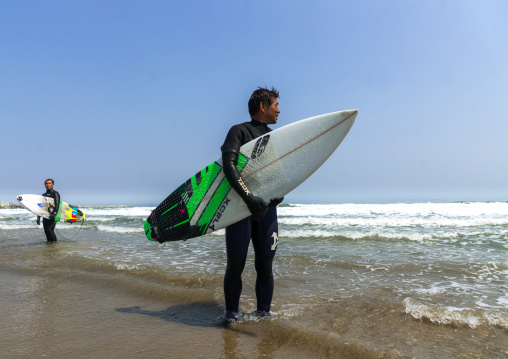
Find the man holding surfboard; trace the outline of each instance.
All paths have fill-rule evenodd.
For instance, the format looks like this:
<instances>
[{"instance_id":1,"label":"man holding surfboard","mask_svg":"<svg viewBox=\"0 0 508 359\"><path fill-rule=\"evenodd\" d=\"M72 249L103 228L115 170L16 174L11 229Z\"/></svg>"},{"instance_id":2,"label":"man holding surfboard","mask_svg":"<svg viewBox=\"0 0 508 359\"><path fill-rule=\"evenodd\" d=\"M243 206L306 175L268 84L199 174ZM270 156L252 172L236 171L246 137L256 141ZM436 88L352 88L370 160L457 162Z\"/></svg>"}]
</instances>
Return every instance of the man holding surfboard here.
<instances>
[{"instance_id":1,"label":"man holding surfboard","mask_svg":"<svg viewBox=\"0 0 508 359\"><path fill-rule=\"evenodd\" d=\"M43 218L43 226L46 237L48 242L56 242L57 238L54 232L55 226L56 228L56 223L54 219L58 213L60 202L60 196L58 192L53 189L54 185L53 179L46 179L45 184L46 192L41 195L45 197L53 198L55 206L51 211L50 218L51 219ZM37 224L40 225L40 215L37 218Z\"/></svg>"},{"instance_id":2,"label":"man holding surfboard","mask_svg":"<svg viewBox=\"0 0 508 359\"><path fill-rule=\"evenodd\" d=\"M226 228L227 265L224 280L224 290L226 306L225 317L226 324L239 320L239 301L242 289L242 281L241 277L245 264L250 240L252 240L255 253L256 287L257 309L255 313L259 316L270 316L270 309L273 293L274 285L272 269L272 262L276 252L278 237L278 227L276 206L282 202L283 198L272 199L269 204L250 192L237 168L237 164L241 146L246 143L271 131L268 125L276 124L280 111L278 107L279 92L274 88L269 89L260 87L252 93L248 105L251 121L233 126L229 131L224 143L221 147L224 173L231 186L239 195L246 204L252 215Z\"/></svg>"}]
</instances>

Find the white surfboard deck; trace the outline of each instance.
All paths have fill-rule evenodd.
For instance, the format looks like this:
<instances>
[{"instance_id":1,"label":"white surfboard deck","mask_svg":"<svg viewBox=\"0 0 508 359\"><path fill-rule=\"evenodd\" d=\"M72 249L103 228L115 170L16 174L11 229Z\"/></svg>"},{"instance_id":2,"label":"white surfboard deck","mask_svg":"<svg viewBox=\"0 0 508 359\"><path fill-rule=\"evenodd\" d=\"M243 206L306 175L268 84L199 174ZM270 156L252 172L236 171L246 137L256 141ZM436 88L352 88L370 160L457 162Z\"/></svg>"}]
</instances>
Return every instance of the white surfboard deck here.
<instances>
[{"instance_id":1,"label":"white surfboard deck","mask_svg":"<svg viewBox=\"0 0 508 359\"><path fill-rule=\"evenodd\" d=\"M344 139L354 123L359 110L351 110L332 113L305 119L282 127L273 131L242 146L240 152L249 159L241 174L248 189L256 196L260 197L267 203L273 198L279 198L285 196L312 175L331 155ZM230 201L218 219L212 221L213 230L224 228L245 218L251 214L246 204L235 191L231 190L228 195ZM270 137L262 154L252 158L254 147L266 136ZM217 161L222 165L222 160ZM207 232L211 232L210 227Z\"/></svg>"}]
</instances>

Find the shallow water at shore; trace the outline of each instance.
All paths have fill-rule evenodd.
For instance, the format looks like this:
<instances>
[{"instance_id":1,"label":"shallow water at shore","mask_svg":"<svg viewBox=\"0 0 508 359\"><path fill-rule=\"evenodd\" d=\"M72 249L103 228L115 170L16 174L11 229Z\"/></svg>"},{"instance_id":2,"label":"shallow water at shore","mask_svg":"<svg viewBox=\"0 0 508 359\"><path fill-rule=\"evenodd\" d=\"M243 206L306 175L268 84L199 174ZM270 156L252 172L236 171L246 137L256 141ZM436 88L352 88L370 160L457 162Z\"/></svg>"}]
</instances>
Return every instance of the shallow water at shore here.
<instances>
[{"instance_id":1,"label":"shallow water at shore","mask_svg":"<svg viewBox=\"0 0 508 359\"><path fill-rule=\"evenodd\" d=\"M224 238L221 232L184 242L157 244L144 239L142 224L152 207L84 207L87 220L78 234L79 225L58 224L59 243L45 244L43 230L34 224L34 216L23 210L0 210L0 251L1 311L6 314L0 334L5 343L0 350L0 357L103 357L178 357L229 358L256 357L278 358L339 357L414 357L421 358L448 357L495 358L508 356L508 203L479 203L360 205L287 205L279 208L280 227L278 252L274 263L275 291L271 318L259 322L249 315L255 309L253 257L251 253L244 274L244 288L241 300L242 320L227 330L220 325L223 306L222 279L225 262Z\"/></svg>"}]
</instances>

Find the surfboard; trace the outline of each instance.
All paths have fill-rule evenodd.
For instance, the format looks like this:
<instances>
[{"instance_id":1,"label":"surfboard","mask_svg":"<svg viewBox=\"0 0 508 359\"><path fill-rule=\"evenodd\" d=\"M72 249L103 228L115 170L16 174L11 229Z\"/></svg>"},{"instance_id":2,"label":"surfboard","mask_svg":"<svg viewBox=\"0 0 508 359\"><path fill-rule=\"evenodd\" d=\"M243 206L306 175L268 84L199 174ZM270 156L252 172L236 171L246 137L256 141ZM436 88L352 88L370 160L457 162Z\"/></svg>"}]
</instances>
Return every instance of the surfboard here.
<instances>
[{"instance_id":1,"label":"surfboard","mask_svg":"<svg viewBox=\"0 0 508 359\"><path fill-rule=\"evenodd\" d=\"M17 195L18 202L26 209L35 215L50 219L50 213L54 206L54 202L53 198L45 197L40 195L28 194ZM76 207L60 200L60 204L58 212L54 220L57 222L66 222L70 223L75 222L83 222L85 219L85 214Z\"/></svg>"},{"instance_id":2,"label":"surfboard","mask_svg":"<svg viewBox=\"0 0 508 359\"><path fill-rule=\"evenodd\" d=\"M320 167L343 141L355 121L358 110L346 110L322 115L301 120L274 130L245 144L241 148L237 167L250 191L268 203L270 199L283 197L304 181ZM204 235L226 227L251 215L246 205L238 194L231 187L222 171L222 158L204 168L182 184L154 209L144 224L145 236L150 240L160 242L183 240Z\"/></svg>"}]
</instances>

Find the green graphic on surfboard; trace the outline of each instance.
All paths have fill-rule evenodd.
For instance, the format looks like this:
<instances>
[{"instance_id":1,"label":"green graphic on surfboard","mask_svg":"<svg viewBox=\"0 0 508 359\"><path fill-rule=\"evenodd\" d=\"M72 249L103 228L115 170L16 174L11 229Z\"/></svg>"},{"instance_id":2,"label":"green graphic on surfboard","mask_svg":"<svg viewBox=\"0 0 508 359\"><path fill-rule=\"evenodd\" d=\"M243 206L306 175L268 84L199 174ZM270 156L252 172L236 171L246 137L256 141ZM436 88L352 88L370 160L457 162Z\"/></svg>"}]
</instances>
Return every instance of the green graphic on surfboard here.
<instances>
[{"instance_id":1,"label":"green graphic on surfboard","mask_svg":"<svg viewBox=\"0 0 508 359\"><path fill-rule=\"evenodd\" d=\"M322 165L338 147L349 131L355 121L358 110L347 110L317 116L292 123L272 131L241 146L237 168L241 173L244 183L251 192L268 203L270 199L283 197L304 181ZM145 233L148 239L160 242L183 240L208 234L237 222L251 215L250 211L239 195L231 188L224 175L222 167L222 160L219 159L197 173L180 186L155 208L144 224Z\"/></svg>"},{"instance_id":2,"label":"green graphic on surfboard","mask_svg":"<svg viewBox=\"0 0 508 359\"><path fill-rule=\"evenodd\" d=\"M222 167L218 162L214 162L201 170L180 186L172 193L158 206L152 212L145 222L144 227L145 233L148 239L162 243L166 241L177 241L204 235L208 229L213 229L213 220L220 215L219 207L228 201L227 196L231 187L222 172ZM247 162L247 158L240 154L237 167L240 173Z\"/></svg>"}]
</instances>

